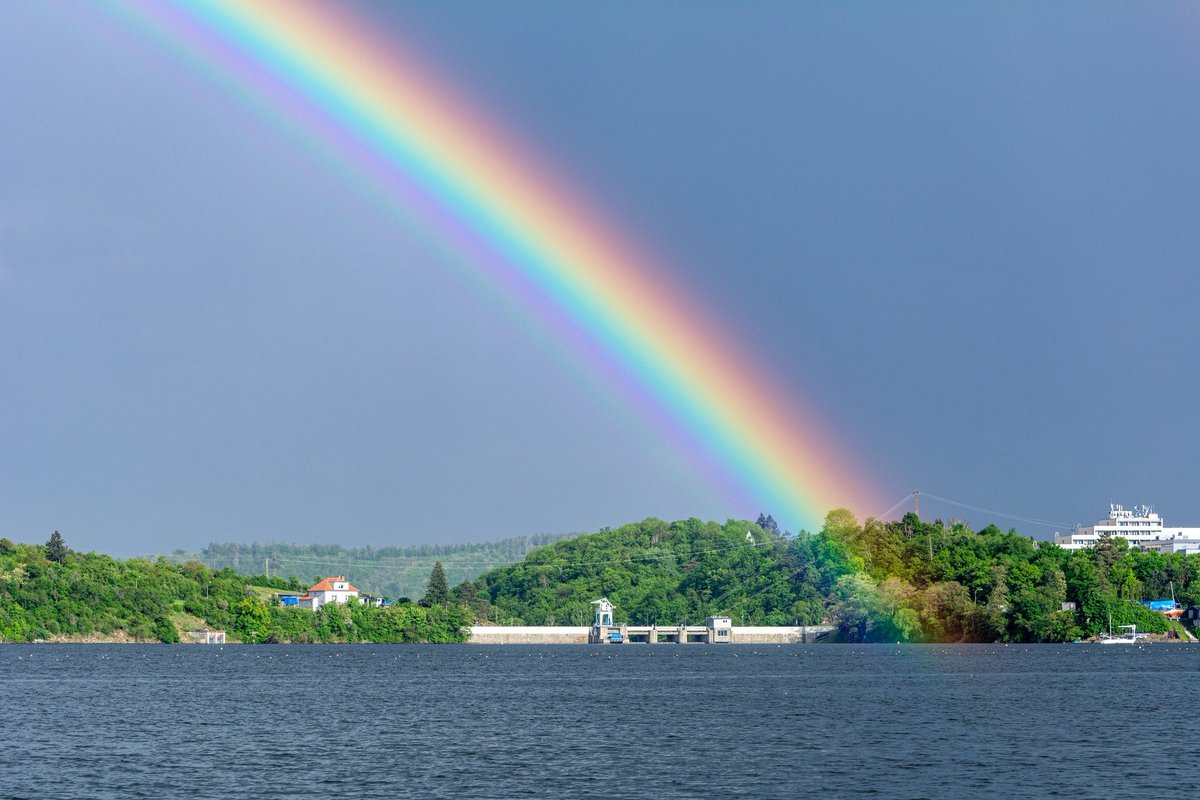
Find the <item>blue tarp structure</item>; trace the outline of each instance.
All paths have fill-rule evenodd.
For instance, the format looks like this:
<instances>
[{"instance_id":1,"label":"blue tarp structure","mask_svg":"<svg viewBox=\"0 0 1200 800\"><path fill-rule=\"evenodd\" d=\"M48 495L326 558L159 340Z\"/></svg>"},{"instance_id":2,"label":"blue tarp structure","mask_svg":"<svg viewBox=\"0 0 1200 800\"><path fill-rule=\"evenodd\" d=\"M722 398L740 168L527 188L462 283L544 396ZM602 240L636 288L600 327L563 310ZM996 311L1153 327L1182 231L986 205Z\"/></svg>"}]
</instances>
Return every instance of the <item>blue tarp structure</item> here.
<instances>
[{"instance_id":1,"label":"blue tarp structure","mask_svg":"<svg viewBox=\"0 0 1200 800\"><path fill-rule=\"evenodd\" d=\"M1176 604L1174 600L1168 599L1160 600L1142 601L1141 604L1155 611L1170 611L1176 609Z\"/></svg>"}]
</instances>

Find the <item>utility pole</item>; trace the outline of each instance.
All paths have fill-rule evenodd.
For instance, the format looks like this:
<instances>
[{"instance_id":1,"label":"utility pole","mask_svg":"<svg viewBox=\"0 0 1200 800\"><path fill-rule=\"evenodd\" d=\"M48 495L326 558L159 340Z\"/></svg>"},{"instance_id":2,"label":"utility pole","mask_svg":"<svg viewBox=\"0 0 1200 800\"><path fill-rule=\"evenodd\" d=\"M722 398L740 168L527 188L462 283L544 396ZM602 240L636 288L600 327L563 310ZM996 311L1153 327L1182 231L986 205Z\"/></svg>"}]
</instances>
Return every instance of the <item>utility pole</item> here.
<instances>
[{"instance_id":1,"label":"utility pole","mask_svg":"<svg viewBox=\"0 0 1200 800\"><path fill-rule=\"evenodd\" d=\"M919 518L920 515L919 510L919 491L913 491L914 505L914 514Z\"/></svg>"}]
</instances>

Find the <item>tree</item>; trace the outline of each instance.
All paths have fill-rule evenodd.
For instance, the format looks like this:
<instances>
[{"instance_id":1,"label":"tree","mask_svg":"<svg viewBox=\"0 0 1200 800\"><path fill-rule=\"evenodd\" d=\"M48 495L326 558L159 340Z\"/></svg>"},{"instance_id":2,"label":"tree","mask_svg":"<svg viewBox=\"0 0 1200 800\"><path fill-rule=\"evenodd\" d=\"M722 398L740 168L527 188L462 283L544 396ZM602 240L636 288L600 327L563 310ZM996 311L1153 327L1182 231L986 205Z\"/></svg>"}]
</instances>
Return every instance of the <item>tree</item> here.
<instances>
[{"instance_id":1,"label":"tree","mask_svg":"<svg viewBox=\"0 0 1200 800\"><path fill-rule=\"evenodd\" d=\"M458 603L467 605L473 607L477 601L477 596L474 583L468 580L465 580L454 589L454 598Z\"/></svg>"},{"instance_id":2,"label":"tree","mask_svg":"<svg viewBox=\"0 0 1200 800\"><path fill-rule=\"evenodd\" d=\"M921 595L919 608L921 624L927 638L932 641L962 641L971 635L972 612L975 611L972 596L962 584L952 581L935 583L927 587Z\"/></svg>"},{"instance_id":3,"label":"tree","mask_svg":"<svg viewBox=\"0 0 1200 800\"><path fill-rule=\"evenodd\" d=\"M47 559L60 563L64 561L69 551L60 533L56 530L51 535L45 546Z\"/></svg>"},{"instance_id":4,"label":"tree","mask_svg":"<svg viewBox=\"0 0 1200 800\"><path fill-rule=\"evenodd\" d=\"M256 643L264 640L270 635L271 621L272 617L269 608L264 601L259 598L252 598L248 597L239 601L234 607L234 622L232 627L235 634L245 642L250 643Z\"/></svg>"},{"instance_id":5,"label":"tree","mask_svg":"<svg viewBox=\"0 0 1200 800\"><path fill-rule=\"evenodd\" d=\"M975 621L976 635L981 641L1008 641L1007 622L1007 613L1009 609L1009 600L1006 582L1006 570L1004 566L995 566L994 571L994 583L985 606L977 612Z\"/></svg>"},{"instance_id":6,"label":"tree","mask_svg":"<svg viewBox=\"0 0 1200 800\"><path fill-rule=\"evenodd\" d=\"M420 605L426 607L449 604L451 598L446 575L441 561L437 561L432 569L424 597L420 600Z\"/></svg>"},{"instance_id":7,"label":"tree","mask_svg":"<svg viewBox=\"0 0 1200 800\"><path fill-rule=\"evenodd\" d=\"M779 535L780 531L776 522L771 515L766 515L761 512L756 522L756 524L763 530L774 534Z\"/></svg>"},{"instance_id":8,"label":"tree","mask_svg":"<svg viewBox=\"0 0 1200 800\"><path fill-rule=\"evenodd\" d=\"M857 539L860 532L857 520L850 510L843 508L839 508L830 511L826 516L823 532L830 534L846 542L851 542Z\"/></svg>"},{"instance_id":9,"label":"tree","mask_svg":"<svg viewBox=\"0 0 1200 800\"><path fill-rule=\"evenodd\" d=\"M860 572L840 577L833 593L834 603L831 609L831 619L838 628L839 635L843 641L863 642L867 640L872 628L877 626L880 616L881 601L878 587L875 581L865 573Z\"/></svg>"}]
</instances>

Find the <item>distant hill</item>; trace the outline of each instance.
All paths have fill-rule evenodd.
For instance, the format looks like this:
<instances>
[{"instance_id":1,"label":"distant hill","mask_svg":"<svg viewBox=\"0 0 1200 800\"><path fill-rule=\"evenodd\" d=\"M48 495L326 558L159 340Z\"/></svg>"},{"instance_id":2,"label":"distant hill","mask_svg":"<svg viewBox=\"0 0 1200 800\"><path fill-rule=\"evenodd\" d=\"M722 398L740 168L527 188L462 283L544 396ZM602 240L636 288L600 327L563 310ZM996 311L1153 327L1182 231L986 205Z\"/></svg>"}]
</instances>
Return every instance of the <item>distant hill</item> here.
<instances>
[{"instance_id":1,"label":"distant hill","mask_svg":"<svg viewBox=\"0 0 1200 800\"><path fill-rule=\"evenodd\" d=\"M240 575L229 569L214 571L195 561L179 564L163 559L118 561L104 554L72 552L59 537L43 545L15 543L0 536L0 642L48 641L179 642L192 629L213 628L227 631L232 642L465 642L470 621L468 608L443 604L426 608L408 602L379 607L363 603L330 603L317 610L281 607L272 597L276 592L298 588L282 578Z\"/></svg>"},{"instance_id":2,"label":"distant hill","mask_svg":"<svg viewBox=\"0 0 1200 800\"><path fill-rule=\"evenodd\" d=\"M843 641L982 641L1060 642L1098 635L1110 625L1136 625L1139 632L1187 635L1180 626L1139 601L1175 597L1182 605L1200 604L1200 555L1138 551L1121 538L1108 539L1087 550L1071 551L990 526L976 533L961 523L924 522L912 513L893 523L870 519L860 524L847 509L831 511L821 532L787 537L748 521L708 522L693 519L671 522L652 519L559 542L537 550L520 563L498 567L456 590L456 600L472 608L477 619L508 625L590 624L592 601L605 595L614 603L617 623L699 624L709 615L730 616L736 624L834 624Z\"/></svg>"},{"instance_id":3,"label":"distant hill","mask_svg":"<svg viewBox=\"0 0 1200 800\"><path fill-rule=\"evenodd\" d=\"M212 570L228 568L240 573L269 573L282 577L295 576L302 584L327 575L346 575L360 591L392 598L407 597L416 600L422 597L433 566L438 561L442 561L450 586L474 579L489 569L520 561L539 548L575 534L542 534L509 538L493 542L402 547L345 547L335 544L245 543L212 543L199 552L177 551L165 557L180 564L194 559Z\"/></svg>"},{"instance_id":4,"label":"distant hill","mask_svg":"<svg viewBox=\"0 0 1200 800\"><path fill-rule=\"evenodd\" d=\"M243 642L463 642L470 621L517 625L587 624L593 600L606 595L616 606L616 622L694 624L713 614L732 617L736 624L834 624L842 641L1053 642L1096 636L1110 626L1136 625L1137 631L1191 637L1181 625L1141 603L1173 597L1183 606L1200 605L1200 555L1137 550L1122 537L1105 537L1092 548L1071 551L989 526L975 533L962 523L925 522L912 513L897 521L858 520L846 509L831 511L821 532L783 536L770 526L735 520L722 524L694 519L670 522L653 519L577 537L522 537L489 544L383 549L309 545L212 545L195 558L115 560L105 555L73 552L56 532L45 545L18 544L0 536L0 640L178 640L182 632L203 626L224 629ZM449 599L427 607L398 601L389 606L328 604L317 611L275 605L272 594L305 589L316 575L346 574L366 592L418 599L435 560L442 560L455 585ZM498 562L517 560L524 551L524 560L489 569L470 582L462 579ZM238 574L260 568L270 558L271 576ZM215 570L198 561L227 559Z\"/></svg>"},{"instance_id":5,"label":"distant hill","mask_svg":"<svg viewBox=\"0 0 1200 800\"><path fill-rule=\"evenodd\" d=\"M695 519L672 522L651 519L558 542L534 552L521 563L497 567L474 581L474 596L458 598L474 606L478 615L503 624L558 625L591 624L591 601L606 595L616 606L617 620L635 623L698 624L710 615L729 615L737 621L764 624L815 624L823 619L825 597L817 570L807 570L795 543L775 532L746 521L705 522Z\"/></svg>"}]
</instances>

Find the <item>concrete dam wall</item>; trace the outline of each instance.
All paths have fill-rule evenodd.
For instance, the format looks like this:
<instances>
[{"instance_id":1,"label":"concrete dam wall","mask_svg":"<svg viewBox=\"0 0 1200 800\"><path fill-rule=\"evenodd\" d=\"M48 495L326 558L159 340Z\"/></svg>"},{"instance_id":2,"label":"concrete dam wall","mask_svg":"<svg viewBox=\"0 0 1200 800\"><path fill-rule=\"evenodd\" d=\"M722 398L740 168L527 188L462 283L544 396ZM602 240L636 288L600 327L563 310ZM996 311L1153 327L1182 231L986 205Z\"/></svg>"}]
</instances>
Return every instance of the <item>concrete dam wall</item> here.
<instances>
[{"instance_id":1,"label":"concrete dam wall","mask_svg":"<svg viewBox=\"0 0 1200 800\"><path fill-rule=\"evenodd\" d=\"M592 629L588 627L562 626L471 626L469 642L473 644L587 644ZM736 626L731 629L730 644L796 644L815 641L819 637L834 630L833 626L774 626L768 627ZM644 639L636 633L641 627L630 627L626 629L641 641L635 642L634 637L626 636L624 643L649 643L670 645L678 642L664 642L659 639L660 634L665 636L676 629L665 627L645 628L655 632L652 643L649 636Z\"/></svg>"},{"instance_id":2,"label":"concrete dam wall","mask_svg":"<svg viewBox=\"0 0 1200 800\"><path fill-rule=\"evenodd\" d=\"M469 643L476 644L587 644L590 628L585 626L471 626Z\"/></svg>"}]
</instances>

